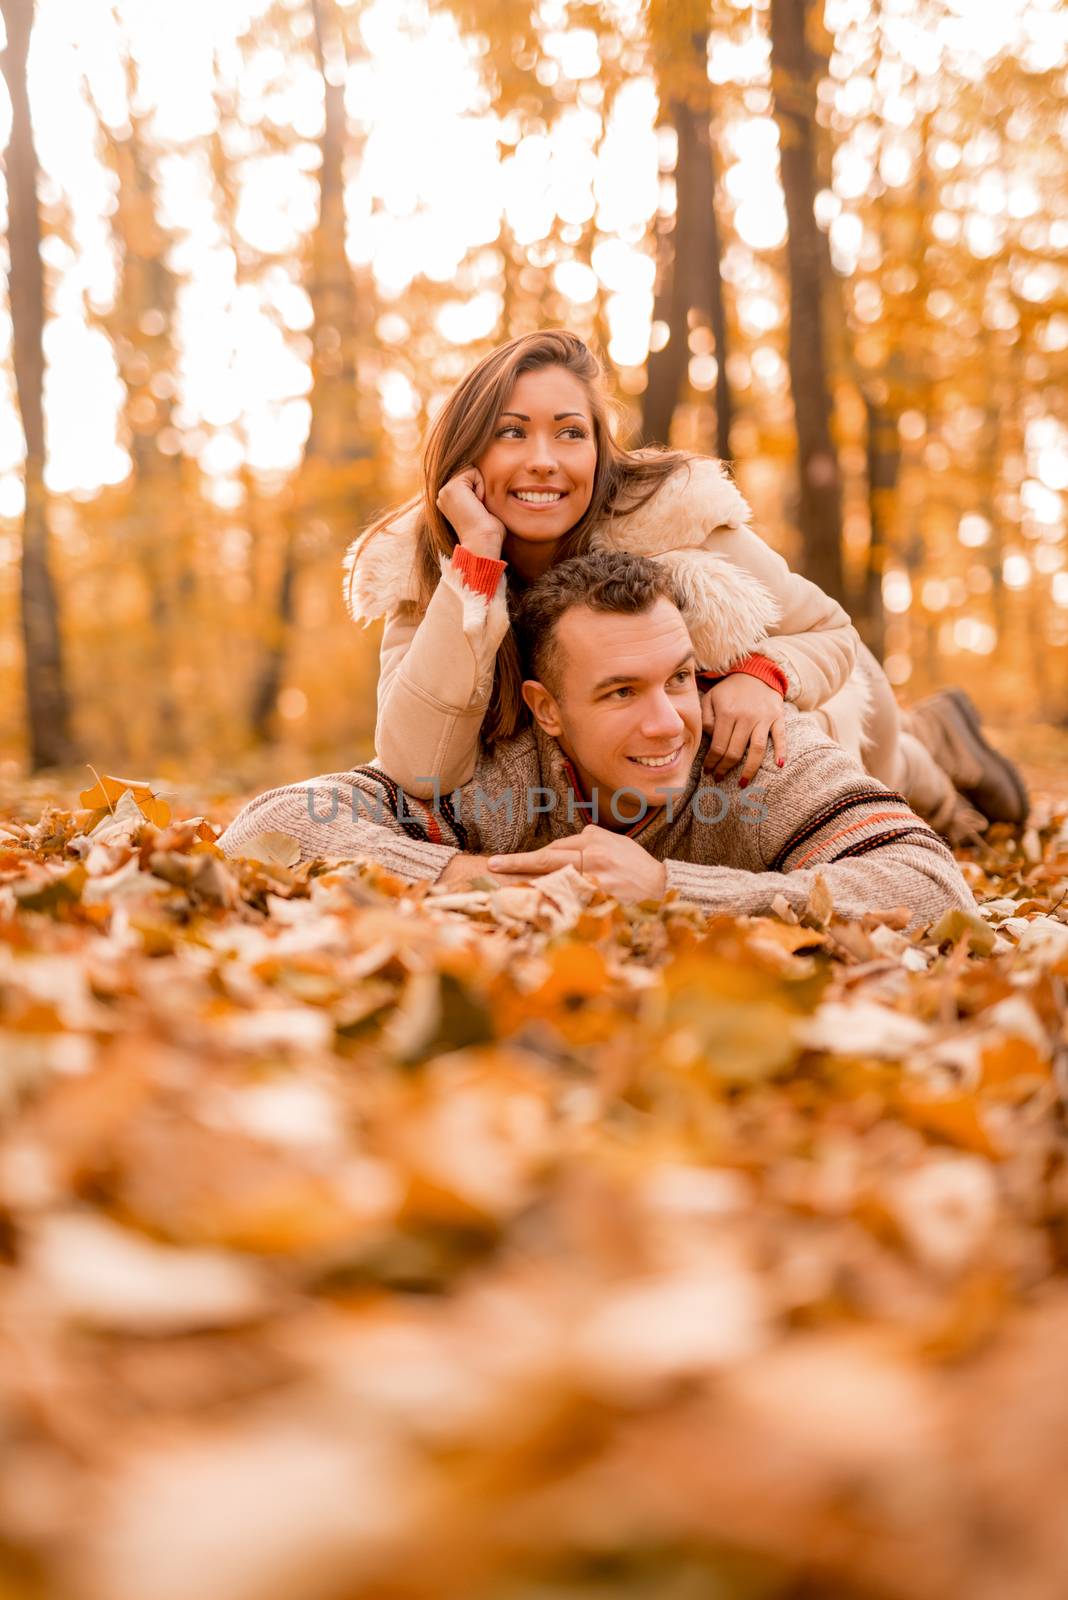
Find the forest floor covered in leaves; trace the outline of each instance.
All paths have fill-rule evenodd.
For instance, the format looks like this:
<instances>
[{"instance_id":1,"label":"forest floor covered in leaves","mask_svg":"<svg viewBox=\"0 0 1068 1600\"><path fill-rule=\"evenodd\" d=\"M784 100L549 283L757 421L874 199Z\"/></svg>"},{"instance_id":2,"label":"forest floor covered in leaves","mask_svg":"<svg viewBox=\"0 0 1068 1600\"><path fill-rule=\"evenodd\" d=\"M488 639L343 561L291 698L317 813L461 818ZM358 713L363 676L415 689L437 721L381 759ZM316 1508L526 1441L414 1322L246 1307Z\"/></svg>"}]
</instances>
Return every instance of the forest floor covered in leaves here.
<instances>
[{"instance_id":1,"label":"forest floor covered in leaves","mask_svg":"<svg viewBox=\"0 0 1068 1600\"><path fill-rule=\"evenodd\" d=\"M804 916L707 922L686 904L620 908L568 869L527 889L415 892L371 867L225 862L213 842L240 798L184 792L162 805L147 788L11 786L0 807L0 1597L15 1600L857 1600L1062 1600L1068 1589L1068 1386L1063 1382L1068 1331L1068 801L1062 736L1034 747L1035 813L1022 838L1002 828L962 859L982 915L953 914L916 939L885 922L841 924L824 896Z\"/></svg>"}]
</instances>

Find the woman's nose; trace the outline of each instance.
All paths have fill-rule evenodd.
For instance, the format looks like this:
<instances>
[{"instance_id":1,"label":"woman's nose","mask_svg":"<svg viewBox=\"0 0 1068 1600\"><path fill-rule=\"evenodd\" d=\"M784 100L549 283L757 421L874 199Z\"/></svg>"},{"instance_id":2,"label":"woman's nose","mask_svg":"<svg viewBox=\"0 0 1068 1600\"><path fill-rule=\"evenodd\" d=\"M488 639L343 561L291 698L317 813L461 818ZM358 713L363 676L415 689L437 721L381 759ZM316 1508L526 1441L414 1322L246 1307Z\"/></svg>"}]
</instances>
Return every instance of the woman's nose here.
<instances>
[{"instance_id":1,"label":"woman's nose","mask_svg":"<svg viewBox=\"0 0 1068 1600\"><path fill-rule=\"evenodd\" d=\"M533 433L529 436L528 455L528 466L533 470L548 473L554 471L557 465L557 454L553 437L547 434Z\"/></svg>"}]
</instances>

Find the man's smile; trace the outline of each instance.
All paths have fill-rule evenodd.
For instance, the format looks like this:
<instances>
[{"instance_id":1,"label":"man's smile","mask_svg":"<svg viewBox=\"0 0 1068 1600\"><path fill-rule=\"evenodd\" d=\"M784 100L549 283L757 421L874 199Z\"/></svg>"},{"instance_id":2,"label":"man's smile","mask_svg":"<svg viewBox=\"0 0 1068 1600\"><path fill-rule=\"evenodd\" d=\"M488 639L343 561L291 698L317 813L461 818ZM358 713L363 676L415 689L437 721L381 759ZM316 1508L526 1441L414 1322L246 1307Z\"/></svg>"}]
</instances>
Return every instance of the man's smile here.
<instances>
[{"instance_id":1,"label":"man's smile","mask_svg":"<svg viewBox=\"0 0 1068 1600\"><path fill-rule=\"evenodd\" d=\"M666 754L658 756L627 756L628 760L652 770L658 770L675 765L685 749L685 743L683 742Z\"/></svg>"}]
</instances>

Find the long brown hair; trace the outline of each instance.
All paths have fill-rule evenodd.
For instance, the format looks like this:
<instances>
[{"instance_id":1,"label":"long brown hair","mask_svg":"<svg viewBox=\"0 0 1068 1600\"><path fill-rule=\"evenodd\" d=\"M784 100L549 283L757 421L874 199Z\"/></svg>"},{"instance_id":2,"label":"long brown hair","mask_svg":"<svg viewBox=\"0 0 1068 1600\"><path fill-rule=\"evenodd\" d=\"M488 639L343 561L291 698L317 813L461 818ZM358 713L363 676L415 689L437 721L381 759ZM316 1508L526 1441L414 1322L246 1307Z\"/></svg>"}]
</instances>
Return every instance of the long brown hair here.
<instances>
[{"instance_id":1,"label":"long brown hair","mask_svg":"<svg viewBox=\"0 0 1068 1600\"><path fill-rule=\"evenodd\" d=\"M384 515L368 529L361 551L372 536L385 535L400 511L419 506L417 576L417 606L424 611L441 576L441 556L449 556L459 541L452 527L437 507L437 495L450 478L479 460L492 442L499 416L521 374L555 365L573 374L584 386L590 408L597 454L591 498L585 513L560 541L556 561L587 552L591 531L598 523L646 503L661 483L690 456L680 451L631 452L616 443L611 431L611 413L600 362L580 337L562 328L523 334L497 347L480 360L445 400L427 432L423 450L421 495ZM510 631L497 652L493 688L481 732L486 745L510 736L521 726L526 714L521 694L522 672L517 642ZM514 597L514 578L509 574L509 599Z\"/></svg>"}]
</instances>

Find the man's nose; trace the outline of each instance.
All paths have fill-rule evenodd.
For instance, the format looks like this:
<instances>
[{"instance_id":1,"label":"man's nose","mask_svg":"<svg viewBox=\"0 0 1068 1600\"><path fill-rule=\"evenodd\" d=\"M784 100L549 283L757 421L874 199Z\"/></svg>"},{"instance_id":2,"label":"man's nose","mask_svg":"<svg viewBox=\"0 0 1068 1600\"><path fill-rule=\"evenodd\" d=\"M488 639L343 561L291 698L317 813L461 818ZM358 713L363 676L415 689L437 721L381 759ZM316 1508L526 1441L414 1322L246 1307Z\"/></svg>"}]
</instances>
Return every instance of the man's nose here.
<instances>
[{"instance_id":1,"label":"man's nose","mask_svg":"<svg viewBox=\"0 0 1068 1600\"><path fill-rule=\"evenodd\" d=\"M677 733L685 726L678 707L670 696L662 689L651 695L643 709L642 730L644 735L651 737Z\"/></svg>"}]
</instances>

